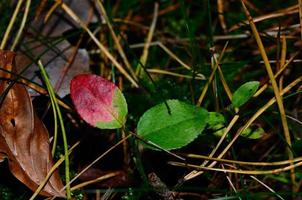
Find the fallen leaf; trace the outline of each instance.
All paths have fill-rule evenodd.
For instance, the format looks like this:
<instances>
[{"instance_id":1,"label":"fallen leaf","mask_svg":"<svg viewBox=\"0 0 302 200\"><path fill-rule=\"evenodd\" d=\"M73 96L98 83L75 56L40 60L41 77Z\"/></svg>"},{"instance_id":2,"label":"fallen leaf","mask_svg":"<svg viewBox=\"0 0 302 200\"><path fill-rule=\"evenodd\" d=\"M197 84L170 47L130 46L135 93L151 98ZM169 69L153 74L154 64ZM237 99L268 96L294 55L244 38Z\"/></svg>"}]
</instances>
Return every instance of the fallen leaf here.
<instances>
[{"instance_id":1,"label":"fallen leaf","mask_svg":"<svg viewBox=\"0 0 302 200\"><path fill-rule=\"evenodd\" d=\"M16 64L18 67L18 71L23 70L26 66L31 65L22 75L26 78L38 84L42 84L39 74L39 69L37 65L32 62L32 58L30 56L23 53L22 52L26 52L35 55L39 56L41 53L46 51L47 53L42 56L41 60L49 76L52 85L57 86L56 89L58 95L62 98L70 93L69 88L69 84L72 78L76 75L80 73L87 73L90 71L89 66L89 57L88 52L84 49L78 49L72 46L65 40L55 45L53 48L50 48L46 45L36 41L26 45L26 49L21 48L21 52L16 55ZM37 95L33 91L29 91L33 95ZM74 60L72 61L71 59L74 55Z\"/></svg>"},{"instance_id":2,"label":"fallen leaf","mask_svg":"<svg viewBox=\"0 0 302 200\"><path fill-rule=\"evenodd\" d=\"M12 174L24 184L32 190L35 191L45 178L48 172L53 167L53 162L49 147L49 139L47 130L40 119L36 115L33 110L31 99L25 87L18 83L14 83L7 93L5 92L10 85L8 80L0 80L0 93L3 98L0 107L0 151L8 158L9 168ZM57 170L52 176L40 194L47 196L52 196L65 197L64 193L59 191L64 187ZM11 70L14 56L14 53L7 51L0 51L0 62L5 70ZM9 77L8 73L3 73L1 70L0 77ZM0 161L4 158L3 156L0 156Z\"/></svg>"},{"instance_id":3,"label":"fallen leaf","mask_svg":"<svg viewBox=\"0 0 302 200\"><path fill-rule=\"evenodd\" d=\"M119 128L123 126L126 120L127 108L127 104L125 99L123 95L119 89L111 82L99 76L90 74L82 74L73 78L70 85L71 97L76 109L79 114L86 122L95 127L102 129L112 129Z\"/></svg>"},{"instance_id":4,"label":"fallen leaf","mask_svg":"<svg viewBox=\"0 0 302 200\"><path fill-rule=\"evenodd\" d=\"M46 35L52 37L56 37L60 36L65 32L71 29L78 28L80 28L79 24L72 20L66 12L62 10L59 6L52 14L48 20L44 24L44 18L46 13L37 19L43 19L41 20L37 20L33 25L38 28L39 26L42 31L40 32L42 35ZM98 20L96 14L95 16L95 12L97 9L99 14L100 13L99 8L95 6L93 2L89 0L80 0L82 1L74 0L62 0L62 2L69 6L73 11L81 20L82 21L88 24L88 23L97 22ZM45 11L48 12L48 10Z\"/></svg>"},{"instance_id":5,"label":"fallen leaf","mask_svg":"<svg viewBox=\"0 0 302 200\"><path fill-rule=\"evenodd\" d=\"M31 66L21 75L38 84L43 84L38 73L39 69L37 65L33 63L33 59L37 59L37 56L41 60L50 78L51 82L55 87L57 94L62 98L70 93L69 88L70 80L77 74L90 72L89 65L89 57L87 49L79 49L68 42L67 39L57 43L59 37L66 38L67 36L62 35L67 31L73 31L74 28L79 28L79 25L72 20L59 6L52 14L46 22L43 21L48 10L44 11L41 16L28 25L30 26L25 33L25 37L22 41L20 48L21 53L17 55L16 59L18 71L20 71L29 64ZM73 0L63 0L62 2L66 3L76 14L79 18L87 24L98 21L95 12L94 4L88 0L83 0L79 1ZM31 95L38 95L34 90L29 90ZM78 31L74 30L75 31L68 35L71 35ZM47 52L44 54L40 56L40 54L44 52Z\"/></svg>"}]
</instances>

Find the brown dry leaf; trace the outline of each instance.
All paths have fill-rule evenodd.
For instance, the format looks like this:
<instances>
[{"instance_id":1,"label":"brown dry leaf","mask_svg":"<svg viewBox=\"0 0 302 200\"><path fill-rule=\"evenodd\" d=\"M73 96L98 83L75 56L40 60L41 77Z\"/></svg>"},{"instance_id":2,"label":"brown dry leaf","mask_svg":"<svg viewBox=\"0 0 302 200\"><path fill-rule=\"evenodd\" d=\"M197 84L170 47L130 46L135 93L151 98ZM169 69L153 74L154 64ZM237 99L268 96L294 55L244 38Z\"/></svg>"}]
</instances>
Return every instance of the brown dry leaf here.
<instances>
[{"instance_id":1,"label":"brown dry leaf","mask_svg":"<svg viewBox=\"0 0 302 200\"><path fill-rule=\"evenodd\" d=\"M34 27L39 28L40 31L41 29L41 34L47 36L52 37L56 37L60 36L66 31L70 30L74 28L80 28L79 24L73 21L66 12L59 8L61 7L59 5L51 15L49 19L45 23L44 21L46 12L50 11L45 9L45 13L42 13L41 17L34 23ZM95 6L93 2L89 0L80 0L82 1L74 0L62 0L62 2L68 5L82 21L86 23L97 22L98 20L97 16L95 14L95 10L99 10L97 6Z\"/></svg>"},{"instance_id":2,"label":"brown dry leaf","mask_svg":"<svg viewBox=\"0 0 302 200\"><path fill-rule=\"evenodd\" d=\"M30 53L34 55L38 55L48 49L47 53L40 58L45 67L48 74L50 78L51 84L55 86L62 81L59 88L58 86L57 94L62 98L68 94L69 94L69 85L72 78L76 75L82 73L89 73L89 57L88 52L84 49L78 49L70 45L68 41L64 40L58 44L52 49L43 44L38 41L32 42L25 48L29 49ZM30 64L32 65L21 75L35 83L42 84L42 83L38 74L39 69L37 65L32 63L32 59L24 54L17 54L16 61L16 65L19 71L23 70L23 68ZM75 56L74 60L70 63L70 59ZM26 52L26 50L21 48L21 51ZM63 80L61 80L61 75L64 75ZM68 68L66 70L66 64ZM64 76L65 70L66 74ZM33 95L32 91L30 91Z\"/></svg>"},{"instance_id":3,"label":"brown dry leaf","mask_svg":"<svg viewBox=\"0 0 302 200\"><path fill-rule=\"evenodd\" d=\"M47 51L46 53L39 58L42 62L50 78L51 83L55 88L58 95L62 98L69 94L69 85L72 77L80 73L86 73L90 72L89 65L89 55L87 50L82 48L78 48L72 45L66 40L56 43L57 39L61 37L66 38L62 35L67 31L73 31L73 29L77 29L81 27L71 19L59 6L55 11L51 13L50 18L45 22L44 20L46 15L49 10L45 8L39 17L31 23L29 24L30 28L28 28L19 50L23 54L18 54L16 61L17 61L18 72L30 64L32 65L21 75L37 84L42 84L40 78L36 72L39 70L38 66L32 62L33 55L38 57L42 52ZM80 19L87 23L95 22L99 21L97 16L95 13L95 9L97 9L92 1L88 0L63 0L63 2L70 6ZM29 89L31 95L35 95L38 94ZM78 31L74 30L74 34Z\"/></svg>"},{"instance_id":4,"label":"brown dry leaf","mask_svg":"<svg viewBox=\"0 0 302 200\"><path fill-rule=\"evenodd\" d=\"M2 97L4 94L0 107L0 162L4 159L3 153L8 159L9 167L13 175L33 191L36 190L39 185L45 178L48 172L54 164L49 149L49 139L47 130L40 119L34 113L30 97L26 89L23 85L16 83L8 91L6 95L5 92L9 85L9 80L0 80L0 92ZM63 186L62 182L57 171L52 176L40 194L47 196L54 196L65 197L64 193L59 191ZM12 52L0 50L0 65L5 69L11 71L15 54ZM9 78L10 74L0 72L0 77Z\"/></svg>"}]
</instances>

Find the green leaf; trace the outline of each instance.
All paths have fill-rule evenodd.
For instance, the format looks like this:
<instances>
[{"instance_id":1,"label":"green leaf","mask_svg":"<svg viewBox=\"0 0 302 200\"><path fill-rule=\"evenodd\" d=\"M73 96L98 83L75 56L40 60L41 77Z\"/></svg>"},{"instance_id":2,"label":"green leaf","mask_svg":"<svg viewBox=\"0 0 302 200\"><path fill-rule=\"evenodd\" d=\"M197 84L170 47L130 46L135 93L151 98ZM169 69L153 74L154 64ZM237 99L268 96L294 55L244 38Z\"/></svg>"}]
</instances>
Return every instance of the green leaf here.
<instances>
[{"instance_id":1,"label":"green leaf","mask_svg":"<svg viewBox=\"0 0 302 200\"><path fill-rule=\"evenodd\" d=\"M257 90L259 86L259 82L257 81L251 81L242 85L235 91L232 99L232 103L233 107L239 107L244 104L254 95Z\"/></svg>"},{"instance_id":2,"label":"green leaf","mask_svg":"<svg viewBox=\"0 0 302 200\"><path fill-rule=\"evenodd\" d=\"M144 113L140 119L137 128L137 133L145 139L150 141L154 143L167 150L176 149L180 148L188 144L194 140L198 135L202 133L207 123L208 113L205 109L176 100L168 100L167 103L169 108L171 112L169 113L166 105L162 103L153 107Z\"/></svg>"},{"instance_id":3,"label":"green leaf","mask_svg":"<svg viewBox=\"0 0 302 200\"><path fill-rule=\"evenodd\" d=\"M217 130L223 127L225 122L225 118L224 117L221 113L215 112L209 112L208 119L207 124L208 122L208 128L210 129Z\"/></svg>"},{"instance_id":4,"label":"green leaf","mask_svg":"<svg viewBox=\"0 0 302 200\"><path fill-rule=\"evenodd\" d=\"M253 130L252 128L248 128L244 130L241 134L241 136L251 139L258 139L262 137L263 136L265 132L263 128L259 127L257 129Z\"/></svg>"},{"instance_id":5,"label":"green leaf","mask_svg":"<svg viewBox=\"0 0 302 200\"><path fill-rule=\"evenodd\" d=\"M209 112L208 121L207 120L208 126L208 128L214 131L213 135L220 137L222 136L225 130L225 128L223 128L225 123L225 119L223 115L221 113L215 112Z\"/></svg>"}]
</instances>

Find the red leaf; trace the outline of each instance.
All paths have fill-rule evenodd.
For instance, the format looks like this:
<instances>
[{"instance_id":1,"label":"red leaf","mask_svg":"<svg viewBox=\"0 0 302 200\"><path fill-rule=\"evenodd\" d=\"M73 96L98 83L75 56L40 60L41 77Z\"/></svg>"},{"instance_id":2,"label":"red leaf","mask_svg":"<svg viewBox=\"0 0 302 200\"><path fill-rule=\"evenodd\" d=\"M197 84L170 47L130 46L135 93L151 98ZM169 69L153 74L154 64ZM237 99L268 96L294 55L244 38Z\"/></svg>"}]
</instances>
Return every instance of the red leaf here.
<instances>
[{"instance_id":1,"label":"red leaf","mask_svg":"<svg viewBox=\"0 0 302 200\"><path fill-rule=\"evenodd\" d=\"M71 95L74 104L77 111L82 118L88 123L93 126L101 128L118 128L122 126L125 121L125 117L127 113L127 107L126 102L122 94L118 88L111 82L101 77L96 75L87 74L83 74L77 76L72 79L70 87Z\"/></svg>"},{"instance_id":2,"label":"red leaf","mask_svg":"<svg viewBox=\"0 0 302 200\"><path fill-rule=\"evenodd\" d=\"M4 154L8 159L9 167L13 175L33 191L39 186L45 178L48 172L53 165L53 160L49 148L49 140L48 133L42 122L35 114L32 107L32 103L29 95L24 86L18 83L14 83L13 87L7 91L7 95L5 92L10 84L5 80L0 81L0 90L1 96L5 98L2 100L0 110L0 161L4 158ZM60 191L63 186L57 170L52 176L40 194L47 196L57 196L64 197L64 193L60 192ZM7 70L11 70L14 56L14 53L6 51L0 51L0 64ZM10 78L10 74L6 73L0 72L0 77Z\"/></svg>"}]
</instances>

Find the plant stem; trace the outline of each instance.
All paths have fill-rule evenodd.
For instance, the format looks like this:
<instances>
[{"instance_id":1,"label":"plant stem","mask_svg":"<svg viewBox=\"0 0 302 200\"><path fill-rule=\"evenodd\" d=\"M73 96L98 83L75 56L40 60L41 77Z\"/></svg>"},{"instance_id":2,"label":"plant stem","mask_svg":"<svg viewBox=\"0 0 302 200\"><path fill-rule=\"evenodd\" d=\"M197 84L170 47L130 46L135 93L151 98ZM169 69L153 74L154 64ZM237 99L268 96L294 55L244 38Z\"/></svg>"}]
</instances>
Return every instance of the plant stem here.
<instances>
[{"instance_id":1,"label":"plant stem","mask_svg":"<svg viewBox=\"0 0 302 200\"><path fill-rule=\"evenodd\" d=\"M69 159L68 150L68 146L65 128L62 116L61 111L59 107L58 103L56 100L54 90L49 80L47 73L44 68L41 62L42 61L38 61L38 65L48 90L50 96L52 96L54 105L57 112L61 128L63 141L64 145L65 169L65 180L67 184L68 183L70 182ZM71 192L70 185L68 184L66 188L66 193L67 199L71 199Z\"/></svg>"}]
</instances>

